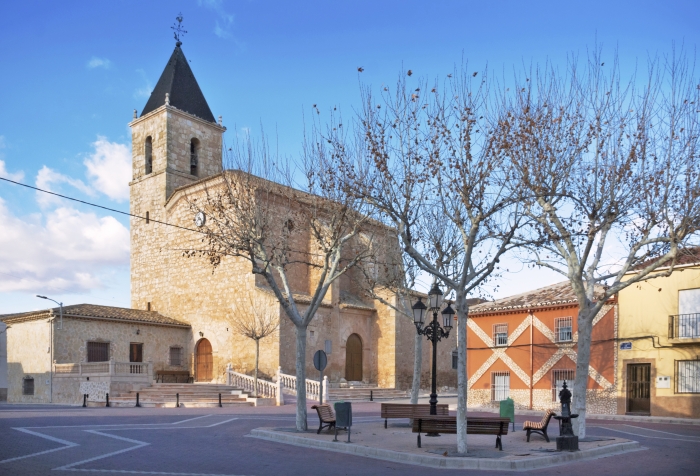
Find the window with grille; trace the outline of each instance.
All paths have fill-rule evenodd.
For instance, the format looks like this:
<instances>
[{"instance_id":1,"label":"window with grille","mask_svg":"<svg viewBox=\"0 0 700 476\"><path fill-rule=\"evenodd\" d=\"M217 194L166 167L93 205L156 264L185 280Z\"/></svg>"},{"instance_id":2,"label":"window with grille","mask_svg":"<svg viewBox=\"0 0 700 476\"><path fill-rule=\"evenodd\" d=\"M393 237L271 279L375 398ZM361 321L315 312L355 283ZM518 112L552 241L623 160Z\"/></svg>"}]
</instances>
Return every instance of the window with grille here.
<instances>
[{"instance_id":1,"label":"window with grille","mask_svg":"<svg viewBox=\"0 0 700 476\"><path fill-rule=\"evenodd\" d=\"M700 360L689 360L685 361L676 361L676 374L675 378L676 386L676 393L700 393Z\"/></svg>"},{"instance_id":2,"label":"window with grille","mask_svg":"<svg viewBox=\"0 0 700 476\"><path fill-rule=\"evenodd\" d=\"M510 371L498 371L491 373L492 401L496 402L504 400L509 398L510 382Z\"/></svg>"},{"instance_id":3,"label":"window with grille","mask_svg":"<svg viewBox=\"0 0 700 476\"><path fill-rule=\"evenodd\" d=\"M556 342L568 342L572 341L573 336L572 327L572 317L564 317L560 318L555 318L555 338Z\"/></svg>"},{"instance_id":4,"label":"window with grille","mask_svg":"<svg viewBox=\"0 0 700 476\"><path fill-rule=\"evenodd\" d=\"M565 380L567 383L567 388L572 392L574 377L575 379L575 370L571 369L554 369L551 374L552 392L552 401L555 402L559 401L559 393L563 388L563 384Z\"/></svg>"},{"instance_id":5,"label":"window with grille","mask_svg":"<svg viewBox=\"0 0 700 476\"><path fill-rule=\"evenodd\" d=\"M22 389L23 391L23 395L34 395L34 379L30 377L25 377L23 380L23 385Z\"/></svg>"},{"instance_id":6,"label":"window with grille","mask_svg":"<svg viewBox=\"0 0 700 476\"><path fill-rule=\"evenodd\" d=\"M87 362L102 362L109 361L109 342L87 342Z\"/></svg>"},{"instance_id":7,"label":"window with grille","mask_svg":"<svg viewBox=\"0 0 700 476\"><path fill-rule=\"evenodd\" d=\"M181 347L174 346L169 348L170 362L170 366L183 366L183 348Z\"/></svg>"},{"instance_id":8,"label":"window with grille","mask_svg":"<svg viewBox=\"0 0 700 476\"><path fill-rule=\"evenodd\" d=\"M456 349L454 350L453 350L451 355L452 359L452 369L457 369L458 367L458 350Z\"/></svg>"},{"instance_id":9,"label":"window with grille","mask_svg":"<svg viewBox=\"0 0 700 476\"><path fill-rule=\"evenodd\" d=\"M508 342L508 324L497 324L493 326L493 340L495 346L507 346Z\"/></svg>"}]
</instances>

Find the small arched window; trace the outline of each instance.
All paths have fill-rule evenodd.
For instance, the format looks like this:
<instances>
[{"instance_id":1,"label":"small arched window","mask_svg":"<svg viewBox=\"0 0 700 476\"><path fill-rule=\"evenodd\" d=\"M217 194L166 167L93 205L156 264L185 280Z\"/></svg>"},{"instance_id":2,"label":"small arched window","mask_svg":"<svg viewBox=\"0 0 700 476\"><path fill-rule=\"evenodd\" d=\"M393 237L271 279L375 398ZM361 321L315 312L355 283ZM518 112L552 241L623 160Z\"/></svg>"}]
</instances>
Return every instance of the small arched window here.
<instances>
[{"instance_id":1,"label":"small arched window","mask_svg":"<svg viewBox=\"0 0 700 476\"><path fill-rule=\"evenodd\" d=\"M192 138L190 145L190 171L191 175L198 176L198 155L200 147L200 143L198 139Z\"/></svg>"},{"instance_id":2,"label":"small arched window","mask_svg":"<svg viewBox=\"0 0 700 476\"><path fill-rule=\"evenodd\" d=\"M152 173L152 139L150 135L146 138L144 150L145 154L145 174L149 174Z\"/></svg>"}]
</instances>

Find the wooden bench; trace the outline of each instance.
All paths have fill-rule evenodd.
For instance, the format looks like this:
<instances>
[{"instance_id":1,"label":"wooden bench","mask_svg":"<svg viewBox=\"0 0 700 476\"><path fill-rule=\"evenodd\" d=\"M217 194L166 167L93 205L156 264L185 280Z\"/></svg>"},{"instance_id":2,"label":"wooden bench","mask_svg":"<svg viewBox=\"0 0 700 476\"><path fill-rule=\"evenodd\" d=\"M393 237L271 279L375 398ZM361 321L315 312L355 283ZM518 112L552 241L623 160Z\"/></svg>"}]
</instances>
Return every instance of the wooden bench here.
<instances>
[{"instance_id":1,"label":"wooden bench","mask_svg":"<svg viewBox=\"0 0 700 476\"><path fill-rule=\"evenodd\" d=\"M408 404L386 403L381 403L381 418L385 419L385 430L387 427L387 422L389 418L403 418L414 419L420 417L426 417L430 416L430 404ZM449 406L446 404L438 404L436 407L438 416L449 416Z\"/></svg>"},{"instance_id":2,"label":"wooden bench","mask_svg":"<svg viewBox=\"0 0 700 476\"><path fill-rule=\"evenodd\" d=\"M329 430L335 426L336 422L336 418L332 408L329 404L322 404L320 405L313 405L311 408L316 410L320 421L320 425L318 431L317 429L317 434L320 434L320 431L326 426Z\"/></svg>"},{"instance_id":3,"label":"wooden bench","mask_svg":"<svg viewBox=\"0 0 700 476\"><path fill-rule=\"evenodd\" d=\"M547 434L547 428L550 421L552 417L557 414L551 409L546 412L544 416L540 422L525 421L523 425L523 430L527 431L527 442L531 441L530 440L531 433L538 433L542 434L547 442L550 441Z\"/></svg>"},{"instance_id":4,"label":"wooden bench","mask_svg":"<svg viewBox=\"0 0 700 476\"><path fill-rule=\"evenodd\" d=\"M490 417L469 417L467 420L467 434L479 434L496 435L496 448L502 451L502 447L501 436L508 434L508 427L510 422L510 418ZM414 419L412 432L418 433L417 442L418 448L421 448L421 433L446 433L457 434L457 428L456 416L432 416L430 417Z\"/></svg>"},{"instance_id":5,"label":"wooden bench","mask_svg":"<svg viewBox=\"0 0 700 476\"><path fill-rule=\"evenodd\" d=\"M179 383L179 378L184 376L184 382L189 383L193 382L193 377L191 377L189 371L183 370L156 370L156 382L164 382L164 377L169 376L173 376L175 379L175 383Z\"/></svg>"}]
</instances>

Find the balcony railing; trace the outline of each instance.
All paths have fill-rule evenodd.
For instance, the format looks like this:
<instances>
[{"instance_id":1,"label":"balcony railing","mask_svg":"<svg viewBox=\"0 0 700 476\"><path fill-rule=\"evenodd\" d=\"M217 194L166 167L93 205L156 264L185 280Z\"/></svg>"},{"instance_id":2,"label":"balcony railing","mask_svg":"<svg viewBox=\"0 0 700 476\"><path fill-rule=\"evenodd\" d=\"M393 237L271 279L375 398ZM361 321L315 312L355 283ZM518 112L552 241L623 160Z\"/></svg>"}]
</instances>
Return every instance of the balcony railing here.
<instances>
[{"instance_id":1,"label":"balcony railing","mask_svg":"<svg viewBox=\"0 0 700 476\"><path fill-rule=\"evenodd\" d=\"M669 315L669 338L672 339L695 339L700 338L700 313L691 313L687 314Z\"/></svg>"},{"instance_id":2,"label":"balcony railing","mask_svg":"<svg viewBox=\"0 0 700 476\"><path fill-rule=\"evenodd\" d=\"M89 375L109 375L113 376L140 375L147 377L152 374L151 362L126 362L104 361L105 362L74 363L54 364L54 372L57 376L62 375L72 375L76 376Z\"/></svg>"}]
</instances>

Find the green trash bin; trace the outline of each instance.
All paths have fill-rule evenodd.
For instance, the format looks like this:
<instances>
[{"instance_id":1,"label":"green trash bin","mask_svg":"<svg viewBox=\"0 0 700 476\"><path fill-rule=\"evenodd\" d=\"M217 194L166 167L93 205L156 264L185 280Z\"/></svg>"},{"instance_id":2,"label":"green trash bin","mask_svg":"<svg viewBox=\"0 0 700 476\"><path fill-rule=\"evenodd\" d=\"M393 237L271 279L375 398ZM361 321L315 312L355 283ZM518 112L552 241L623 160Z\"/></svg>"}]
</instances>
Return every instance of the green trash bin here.
<instances>
[{"instance_id":1,"label":"green trash bin","mask_svg":"<svg viewBox=\"0 0 700 476\"><path fill-rule=\"evenodd\" d=\"M515 431L514 420L514 402L510 397L505 400L500 401L500 418L509 418L513 425L513 431Z\"/></svg>"}]
</instances>

